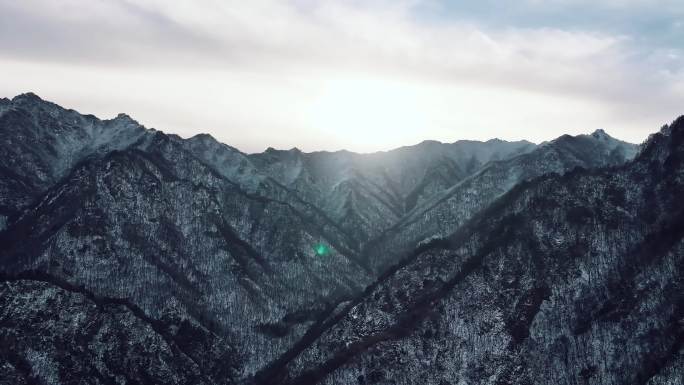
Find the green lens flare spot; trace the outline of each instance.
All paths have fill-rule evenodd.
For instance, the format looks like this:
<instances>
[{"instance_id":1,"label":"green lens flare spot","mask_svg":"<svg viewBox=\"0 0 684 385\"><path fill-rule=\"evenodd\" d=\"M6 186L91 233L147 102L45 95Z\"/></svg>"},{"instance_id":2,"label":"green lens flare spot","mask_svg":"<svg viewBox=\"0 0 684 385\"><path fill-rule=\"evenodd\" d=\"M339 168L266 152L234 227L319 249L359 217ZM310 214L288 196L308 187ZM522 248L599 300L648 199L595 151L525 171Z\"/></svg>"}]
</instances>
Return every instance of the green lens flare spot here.
<instances>
[{"instance_id":1,"label":"green lens flare spot","mask_svg":"<svg viewBox=\"0 0 684 385\"><path fill-rule=\"evenodd\" d=\"M330 254L330 248L326 245L322 243L318 243L314 246L314 250L317 256L326 256Z\"/></svg>"}]
</instances>

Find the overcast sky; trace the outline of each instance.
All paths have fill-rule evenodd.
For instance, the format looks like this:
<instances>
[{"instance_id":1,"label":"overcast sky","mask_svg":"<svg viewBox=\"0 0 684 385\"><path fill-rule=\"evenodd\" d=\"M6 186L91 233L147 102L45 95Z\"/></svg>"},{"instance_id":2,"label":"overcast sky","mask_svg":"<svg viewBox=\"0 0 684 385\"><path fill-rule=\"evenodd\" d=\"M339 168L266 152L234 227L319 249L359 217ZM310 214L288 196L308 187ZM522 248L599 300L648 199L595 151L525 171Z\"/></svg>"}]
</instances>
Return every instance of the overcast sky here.
<instances>
[{"instance_id":1,"label":"overcast sky","mask_svg":"<svg viewBox=\"0 0 684 385\"><path fill-rule=\"evenodd\" d=\"M566 133L587 133L600 128L619 138L639 142L684 111L684 0L528 0L416 1L126 0L0 0L0 96L9 97L29 91L67 107L108 119L123 111L144 125L188 137L203 131L246 152L262 151L265 147L365 151L384 150L429 139L451 142L460 139L526 139L540 143Z\"/></svg>"}]
</instances>

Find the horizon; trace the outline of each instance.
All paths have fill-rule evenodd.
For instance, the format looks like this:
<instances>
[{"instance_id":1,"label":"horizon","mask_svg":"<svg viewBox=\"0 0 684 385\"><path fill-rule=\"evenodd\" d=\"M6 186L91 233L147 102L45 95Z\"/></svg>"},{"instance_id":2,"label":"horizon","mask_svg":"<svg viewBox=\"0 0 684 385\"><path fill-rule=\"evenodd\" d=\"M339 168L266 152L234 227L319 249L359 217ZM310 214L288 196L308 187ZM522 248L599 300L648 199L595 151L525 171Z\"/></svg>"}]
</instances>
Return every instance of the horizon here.
<instances>
[{"instance_id":1,"label":"horizon","mask_svg":"<svg viewBox=\"0 0 684 385\"><path fill-rule=\"evenodd\" d=\"M539 142L532 141L524 138L515 140L507 140L496 137L482 140L462 138L449 141L441 141L427 138L415 143L402 145L388 149L366 152L355 151L344 148L329 150L314 149L312 150L302 150L296 146L289 148L281 148L268 146L261 151L253 152L246 151L232 144L223 141L208 132L199 132L189 136L182 136L159 127L151 127L125 112L120 112L116 115L110 118L103 117L86 111L82 111L72 107L63 105L55 101L44 98L40 95L32 91L28 91L9 97L0 95L0 99L5 99L11 101L20 96L34 96L46 103L54 104L60 108L74 111L81 115L86 116L90 115L102 121L113 120L119 116L123 115L128 117L146 129L158 131L168 135L177 135L182 138L187 139L197 136L207 135L218 142L236 149L242 153L247 155L263 153L270 150L279 151L291 151L296 150L306 154L319 153L328 153L347 152L359 155L368 155L391 152L405 148L415 147L427 142L433 142L446 145L462 142L471 142L486 143L494 141L498 141L511 143L520 142L526 142L534 145L539 146L557 139L568 134L562 134L557 137L547 140ZM585 136L592 135L598 132L602 132L613 139L630 144L639 145L644 142L631 142L618 137L603 129L599 128L589 132L579 133L571 136ZM663 123L660 127L671 123ZM651 134L658 132L655 129Z\"/></svg>"},{"instance_id":2,"label":"horizon","mask_svg":"<svg viewBox=\"0 0 684 385\"><path fill-rule=\"evenodd\" d=\"M646 0L547 0L455 2L446 0L361 1L258 0L251 3L143 0L88 1L0 0L0 70L5 75L0 94L13 95L30 90L58 103L101 116L113 116L122 111L150 125L186 138L203 131L250 154L269 148L300 148L306 151L345 149L362 153L385 151L429 138L443 142L459 139L482 141L493 137L509 140L547 141L566 133L574 135L603 129L628 142L641 143L659 126L684 112L684 2L663 0L655 7Z\"/></svg>"}]
</instances>

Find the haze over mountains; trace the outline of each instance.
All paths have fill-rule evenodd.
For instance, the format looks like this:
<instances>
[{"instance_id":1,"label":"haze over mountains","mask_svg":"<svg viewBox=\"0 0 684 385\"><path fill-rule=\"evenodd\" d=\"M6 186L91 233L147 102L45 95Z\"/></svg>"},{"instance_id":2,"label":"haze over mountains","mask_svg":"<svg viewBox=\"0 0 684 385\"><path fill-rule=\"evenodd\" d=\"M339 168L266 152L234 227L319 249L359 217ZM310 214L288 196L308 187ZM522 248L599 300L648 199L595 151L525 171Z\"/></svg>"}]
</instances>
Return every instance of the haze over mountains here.
<instances>
[{"instance_id":1,"label":"haze over mountains","mask_svg":"<svg viewBox=\"0 0 684 385\"><path fill-rule=\"evenodd\" d=\"M640 146L620 141L599 130L587 135L563 136L546 143L491 141L426 142L386 152L361 154L344 151L304 153L296 149L247 154L203 134L187 139L146 128L123 113L110 121L68 110L28 93L0 101L0 304L0 383L101 384L115 383L364 384L526 384L530 383L605 384L682 384L684 327L683 244L684 122L681 117Z\"/></svg>"}]
</instances>

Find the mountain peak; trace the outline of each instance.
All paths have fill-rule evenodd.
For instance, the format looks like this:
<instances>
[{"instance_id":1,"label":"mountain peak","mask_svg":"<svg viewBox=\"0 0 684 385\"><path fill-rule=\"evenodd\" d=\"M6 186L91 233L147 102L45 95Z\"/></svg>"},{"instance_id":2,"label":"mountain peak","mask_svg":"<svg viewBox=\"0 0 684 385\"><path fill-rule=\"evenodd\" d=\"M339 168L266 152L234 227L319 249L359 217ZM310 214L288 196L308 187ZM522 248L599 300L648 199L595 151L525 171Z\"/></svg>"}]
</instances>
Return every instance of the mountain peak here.
<instances>
[{"instance_id":1,"label":"mountain peak","mask_svg":"<svg viewBox=\"0 0 684 385\"><path fill-rule=\"evenodd\" d=\"M42 100L38 95L32 92L27 92L15 96L13 99L13 100L20 99L35 99Z\"/></svg>"},{"instance_id":2,"label":"mountain peak","mask_svg":"<svg viewBox=\"0 0 684 385\"><path fill-rule=\"evenodd\" d=\"M40 102L44 102L44 100L34 93L32 92L26 92L28 93L23 93L16 96L12 99L12 102L35 102L33 103Z\"/></svg>"},{"instance_id":3,"label":"mountain peak","mask_svg":"<svg viewBox=\"0 0 684 385\"><path fill-rule=\"evenodd\" d=\"M200 133L191 137L190 140L199 140L205 142L218 142L211 134L205 133Z\"/></svg>"},{"instance_id":4,"label":"mountain peak","mask_svg":"<svg viewBox=\"0 0 684 385\"><path fill-rule=\"evenodd\" d=\"M435 140L423 140L423 141L418 144L421 145L439 145L443 144L442 142Z\"/></svg>"},{"instance_id":5,"label":"mountain peak","mask_svg":"<svg viewBox=\"0 0 684 385\"><path fill-rule=\"evenodd\" d=\"M664 124L659 131L660 134L667 136L671 135L673 127L675 126L680 127L684 124L684 115L680 116L676 119L670 124ZM653 133L651 136L654 135Z\"/></svg>"},{"instance_id":6,"label":"mountain peak","mask_svg":"<svg viewBox=\"0 0 684 385\"><path fill-rule=\"evenodd\" d=\"M59 105L47 100L43 99L35 93L31 92L27 92L15 96L11 99L10 103L16 106L34 108L43 108L54 109L62 111L65 109Z\"/></svg>"},{"instance_id":7,"label":"mountain peak","mask_svg":"<svg viewBox=\"0 0 684 385\"><path fill-rule=\"evenodd\" d=\"M597 129L590 135L593 137L597 139L612 139L612 137L606 133L603 129Z\"/></svg>"},{"instance_id":8,"label":"mountain peak","mask_svg":"<svg viewBox=\"0 0 684 385\"><path fill-rule=\"evenodd\" d=\"M127 114L123 113L119 113L112 121L127 124L138 124L138 122L130 116Z\"/></svg>"}]
</instances>

